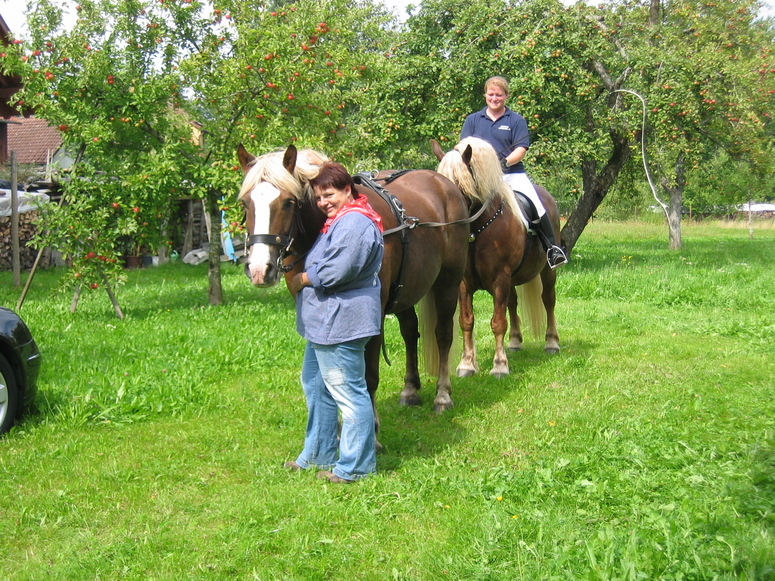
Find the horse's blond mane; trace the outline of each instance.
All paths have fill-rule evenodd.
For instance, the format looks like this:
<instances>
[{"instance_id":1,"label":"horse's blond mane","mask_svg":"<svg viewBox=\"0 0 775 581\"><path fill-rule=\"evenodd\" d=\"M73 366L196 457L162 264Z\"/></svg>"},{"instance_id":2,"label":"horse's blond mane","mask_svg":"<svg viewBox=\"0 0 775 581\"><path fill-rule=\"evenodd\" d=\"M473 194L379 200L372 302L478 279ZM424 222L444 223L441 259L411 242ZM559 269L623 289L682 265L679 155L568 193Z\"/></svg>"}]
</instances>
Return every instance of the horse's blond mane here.
<instances>
[{"instance_id":1,"label":"horse's blond mane","mask_svg":"<svg viewBox=\"0 0 775 581\"><path fill-rule=\"evenodd\" d=\"M317 176L320 166L329 161L328 157L321 153L310 149L303 149L298 152L294 173L290 174L283 165L283 157L285 152L281 150L261 155L254 160L244 179L238 198L242 200L253 190L258 183L268 182L300 199L307 194L309 180Z\"/></svg>"},{"instance_id":2,"label":"horse's blond mane","mask_svg":"<svg viewBox=\"0 0 775 581\"><path fill-rule=\"evenodd\" d=\"M498 193L514 215L524 222L524 218L513 193L510 188L503 180L503 174L497 154L489 143L481 139L473 137L467 137L459 142L456 146L443 157L438 167L438 172L454 182L461 190L466 197L484 203ZM470 171L463 161L462 155L468 145L472 147L472 154L470 162Z\"/></svg>"}]
</instances>

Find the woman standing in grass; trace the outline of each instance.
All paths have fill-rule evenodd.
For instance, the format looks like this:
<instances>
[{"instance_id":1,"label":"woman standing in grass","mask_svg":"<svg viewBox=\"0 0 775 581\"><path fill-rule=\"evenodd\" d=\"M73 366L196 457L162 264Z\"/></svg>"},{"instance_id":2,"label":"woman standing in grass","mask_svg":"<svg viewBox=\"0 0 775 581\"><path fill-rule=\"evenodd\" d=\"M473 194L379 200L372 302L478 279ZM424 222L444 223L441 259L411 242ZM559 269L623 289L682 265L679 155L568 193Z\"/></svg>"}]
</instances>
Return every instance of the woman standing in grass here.
<instances>
[{"instance_id":1,"label":"woman standing in grass","mask_svg":"<svg viewBox=\"0 0 775 581\"><path fill-rule=\"evenodd\" d=\"M318 477L336 483L353 482L376 472L375 426L373 410L365 379L365 346L369 339L381 333L381 309L379 273L383 255L382 225L380 217L370 206L365 197L358 195L352 177L339 163L326 163L310 183L317 206L327 218L319 236L305 260L305 271L294 276L289 285L296 298L298 331L307 341L302 367L301 380L307 403L308 417L304 448L296 460L284 464L287 469L302 470L311 467L321 468ZM337 446L338 414L342 414L341 440Z\"/></svg>"}]
</instances>

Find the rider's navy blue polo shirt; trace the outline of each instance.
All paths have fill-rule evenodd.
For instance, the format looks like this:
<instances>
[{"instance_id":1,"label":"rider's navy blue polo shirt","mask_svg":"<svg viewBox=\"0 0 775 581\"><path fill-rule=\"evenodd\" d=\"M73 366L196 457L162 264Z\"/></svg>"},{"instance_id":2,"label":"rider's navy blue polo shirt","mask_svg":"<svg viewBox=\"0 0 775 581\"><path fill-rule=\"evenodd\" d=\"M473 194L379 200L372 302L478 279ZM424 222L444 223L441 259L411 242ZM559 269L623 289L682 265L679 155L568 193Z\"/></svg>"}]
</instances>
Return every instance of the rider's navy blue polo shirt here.
<instances>
[{"instance_id":1,"label":"rider's navy blue polo shirt","mask_svg":"<svg viewBox=\"0 0 775 581\"><path fill-rule=\"evenodd\" d=\"M503 115L494 122L487 115L487 106L481 110L467 116L462 129L460 139L468 137L477 137L490 143L498 154L499 159L503 159L511 153L515 148L521 146L529 149L530 142L527 122L522 116L506 107ZM525 172L524 165L521 161L505 169L505 173L516 173Z\"/></svg>"}]
</instances>

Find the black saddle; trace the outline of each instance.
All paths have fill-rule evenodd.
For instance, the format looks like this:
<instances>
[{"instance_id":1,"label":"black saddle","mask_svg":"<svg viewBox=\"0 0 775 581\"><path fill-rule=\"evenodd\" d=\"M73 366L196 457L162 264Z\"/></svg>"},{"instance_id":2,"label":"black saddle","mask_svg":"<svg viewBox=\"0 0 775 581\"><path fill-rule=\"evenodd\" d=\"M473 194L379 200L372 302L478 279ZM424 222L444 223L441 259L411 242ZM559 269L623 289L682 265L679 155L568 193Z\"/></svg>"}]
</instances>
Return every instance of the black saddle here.
<instances>
[{"instance_id":1,"label":"black saddle","mask_svg":"<svg viewBox=\"0 0 775 581\"><path fill-rule=\"evenodd\" d=\"M514 194L529 223L534 225L539 223L540 219L536 208L533 202L524 194L518 191L514 191Z\"/></svg>"}]
</instances>

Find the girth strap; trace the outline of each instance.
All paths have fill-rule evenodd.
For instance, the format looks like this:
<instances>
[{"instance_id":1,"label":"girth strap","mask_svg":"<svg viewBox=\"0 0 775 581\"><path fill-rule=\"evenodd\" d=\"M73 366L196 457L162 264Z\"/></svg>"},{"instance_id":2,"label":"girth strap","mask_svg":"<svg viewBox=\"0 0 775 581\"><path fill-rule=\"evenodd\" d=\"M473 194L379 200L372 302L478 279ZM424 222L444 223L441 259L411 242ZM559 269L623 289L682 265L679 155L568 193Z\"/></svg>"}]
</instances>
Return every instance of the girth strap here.
<instances>
[{"instance_id":1,"label":"girth strap","mask_svg":"<svg viewBox=\"0 0 775 581\"><path fill-rule=\"evenodd\" d=\"M408 223L406 212L399 199L389 193L387 189L376 183L374 173L361 172L352 176L355 183L370 188L375 192L385 201L392 211L400 230L402 247L402 254L398 276L390 287L385 312L389 313L396 304L399 292L402 287L405 275L406 259L409 242L408 230L404 225ZM402 170L384 178L386 184L411 170ZM383 233L383 236L392 232L388 231Z\"/></svg>"}]
</instances>

